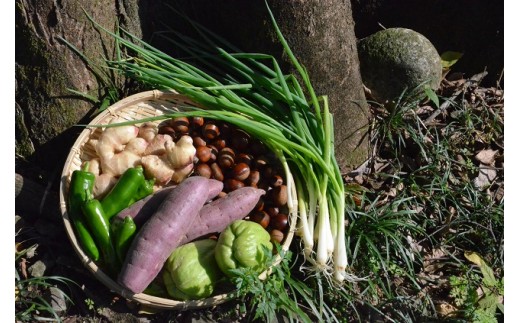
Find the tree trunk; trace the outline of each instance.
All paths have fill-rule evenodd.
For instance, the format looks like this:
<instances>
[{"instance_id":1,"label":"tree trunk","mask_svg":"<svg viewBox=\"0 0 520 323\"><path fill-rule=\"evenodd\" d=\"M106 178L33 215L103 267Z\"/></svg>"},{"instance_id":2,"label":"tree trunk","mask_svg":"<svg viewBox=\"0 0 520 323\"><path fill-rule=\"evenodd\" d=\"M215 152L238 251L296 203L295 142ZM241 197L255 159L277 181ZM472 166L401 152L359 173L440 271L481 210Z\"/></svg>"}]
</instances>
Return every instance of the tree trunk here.
<instances>
[{"instance_id":1,"label":"tree trunk","mask_svg":"<svg viewBox=\"0 0 520 323\"><path fill-rule=\"evenodd\" d=\"M289 1L279 0L270 2L277 21L291 48L297 57L307 69L317 95L328 95L331 111L334 115L335 137L335 154L342 171L346 172L360 165L366 160L369 154L368 147L368 131L369 119L368 106L365 99L359 68L359 64L350 1L340 0Z\"/></svg>"},{"instance_id":2,"label":"tree trunk","mask_svg":"<svg viewBox=\"0 0 520 323\"><path fill-rule=\"evenodd\" d=\"M270 0L269 5L283 34L297 58L308 71L315 90L318 95L328 95L330 111L334 114L335 126L335 151L338 162L343 172L351 170L366 160L369 154L367 133L369 120L368 107L365 100L359 68L353 18L349 1L339 0L323 0L298 1ZM194 20L227 39L231 43L245 52L261 52L270 54L277 58L287 70L290 66L289 61L282 48L272 26L264 1L217 1L207 0L185 1L180 0L175 3L175 7ZM144 20L157 22L157 27L163 21L176 30L188 33L189 26L181 19L172 18L171 11L163 6L167 1L157 1L150 12L152 16ZM154 45L169 51L175 50L155 41ZM159 27L150 31L159 31Z\"/></svg>"},{"instance_id":3,"label":"tree trunk","mask_svg":"<svg viewBox=\"0 0 520 323\"><path fill-rule=\"evenodd\" d=\"M89 112L95 104L83 99L67 90L72 89L98 97L102 96L105 89L103 80L97 79L87 63L60 39L61 37L73 45L95 64L103 64L103 57L112 58L115 43L108 35L97 32L88 20L83 9L97 21L108 28L113 28L118 18L124 22L131 21L130 30L138 35L142 35L137 12L136 1L126 1L124 6L115 1L104 1L16 0L16 35L15 64L16 84L15 103L16 113L15 128L16 154L28 159L46 169L52 171L62 163L74 141L82 128L73 126L79 123L88 122ZM121 80L115 77L115 84L122 84Z\"/></svg>"}]
</instances>

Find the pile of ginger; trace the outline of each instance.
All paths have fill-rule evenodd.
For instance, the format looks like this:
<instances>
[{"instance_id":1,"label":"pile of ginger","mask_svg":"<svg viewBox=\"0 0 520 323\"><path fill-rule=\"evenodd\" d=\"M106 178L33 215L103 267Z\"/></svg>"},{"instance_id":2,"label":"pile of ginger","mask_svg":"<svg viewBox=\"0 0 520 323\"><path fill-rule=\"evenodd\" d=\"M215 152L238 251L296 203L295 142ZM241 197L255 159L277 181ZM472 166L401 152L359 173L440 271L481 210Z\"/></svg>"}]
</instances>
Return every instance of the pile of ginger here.
<instances>
[{"instance_id":1,"label":"pile of ginger","mask_svg":"<svg viewBox=\"0 0 520 323\"><path fill-rule=\"evenodd\" d=\"M115 184L118 178L129 168L142 165L146 179L154 178L156 187L160 188L170 183L178 184L192 172L194 165L194 160L196 151L191 136L183 135L176 142L169 134L159 134L157 125L153 123L145 123L139 126L131 125L108 127L103 130L99 138L90 138L86 144L97 154L89 160L89 171L96 175L95 185L93 194L95 198L101 198L108 193ZM125 120L114 120L113 123L121 122Z\"/></svg>"}]
</instances>

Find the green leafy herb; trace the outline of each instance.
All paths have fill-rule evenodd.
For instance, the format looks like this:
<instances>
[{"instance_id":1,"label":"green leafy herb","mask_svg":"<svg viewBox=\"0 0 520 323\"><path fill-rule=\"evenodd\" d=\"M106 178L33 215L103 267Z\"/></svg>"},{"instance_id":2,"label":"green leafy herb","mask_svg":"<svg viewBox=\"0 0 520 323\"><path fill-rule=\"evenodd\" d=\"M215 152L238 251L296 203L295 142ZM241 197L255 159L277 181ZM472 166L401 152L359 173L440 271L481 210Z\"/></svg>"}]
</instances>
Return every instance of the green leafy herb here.
<instances>
[{"instance_id":1,"label":"green leafy herb","mask_svg":"<svg viewBox=\"0 0 520 323\"><path fill-rule=\"evenodd\" d=\"M287 315L291 321L305 322L326 321L337 321L333 314L328 311L324 313L320 309L313 291L303 282L292 277L290 264L293 256L292 252L283 250L278 244L275 244L277 253L275 254L265 248L265 252L268 256L267 266L269 273L264 279L259 277L257 272L248 268L243 268L233 269L232 271L236 276L231 280L237 287L236 295L245 301L254 315L253 319L259 319L266 322L271 322L279 315ZM309 315L314 316L312 319Z\"/></svg>"}]
</instances>

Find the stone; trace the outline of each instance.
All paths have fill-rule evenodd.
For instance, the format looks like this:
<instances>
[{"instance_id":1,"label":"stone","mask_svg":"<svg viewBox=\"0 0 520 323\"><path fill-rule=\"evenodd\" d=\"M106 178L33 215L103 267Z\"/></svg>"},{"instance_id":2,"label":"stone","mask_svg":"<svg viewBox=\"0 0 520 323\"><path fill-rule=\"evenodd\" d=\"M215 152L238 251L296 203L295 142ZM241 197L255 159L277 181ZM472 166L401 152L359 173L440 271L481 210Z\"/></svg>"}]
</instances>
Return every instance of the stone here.
<instances>
[{"instance_id":1,"label":"stone","mask_svg":"<svg viewBox=\"0 0 520 323\"><path fill-rule=\"evenodd\" d=\"M442 68L440 56L433 44L423 35L413 30L404 28L389 28L373 34L358 41L358 50L360 62L360 69L363 81L366 87L370 89L372 97L377 101L381 103L393 101L405 91L414 91L418 95L425 95L422 85L429 85L432 90L437 90L442 79Z\"/></svg>"},{"instance_id":2,"label":"stone","mask_svg":"<svg viewBox=\"0 0 520 323\"><path fill-rule=\"evenodd\" d=\"M67 297L63 291L57 287L54 287L54 286L49 288L50 304L54 311L59 314L66 312L67 308L67 303L66 299Z\"/></svg>"},{"instance_id":3,"label":"stone","mask_svg":"<svg viewBox=\"0 0 520 323\"><path fill-rule=\"evenodd\" d=\"M29 272L32 277L43 277L47 268L44 262L40 260L39 260L29 267Z\"/></svg>"}]
</instances>

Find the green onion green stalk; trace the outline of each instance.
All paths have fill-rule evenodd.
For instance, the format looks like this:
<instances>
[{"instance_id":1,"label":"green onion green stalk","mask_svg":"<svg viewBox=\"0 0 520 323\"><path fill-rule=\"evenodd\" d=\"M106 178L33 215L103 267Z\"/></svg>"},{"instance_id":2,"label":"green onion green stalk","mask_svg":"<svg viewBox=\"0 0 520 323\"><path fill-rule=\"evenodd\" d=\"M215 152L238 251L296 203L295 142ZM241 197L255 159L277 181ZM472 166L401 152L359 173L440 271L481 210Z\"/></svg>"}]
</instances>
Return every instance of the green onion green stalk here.
<instances>
[{"instance_id":1,"label":"green onion green stalk","mask_svg":"<svg viewBox=\"0 0 520 323\"><path fill-rule=\"evenodd\" d=\"M197 24L192 23L203 37L204 43L170 30L158 34L187 53L200 67L172 57L146 43L130 33L121 29L113 33L93 22L97 27L114 36L118 46L117 60L108 62L110 67L154 88L177 91L204 108L184 107L182 112L174 111L159 117L164 119L179 115L208 117L231 123L263 141L277 156L285 167L294 178L295 187L287 187L293 196L294 206L298 211L298 235L302 237L304 254L312 268L339 282L354 278L346 273L347 257L345 242L345 190L343 180L334 153L333 117L330 113L326 96L317 97L305 69L295 57L277 25L272 13L268 7L269 13L279 39L303 83L303 87L294 75L283 74L279 65L273 56L255 53L242 53L217 35Z\"/></svg>"}]
</instances>

